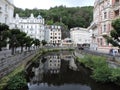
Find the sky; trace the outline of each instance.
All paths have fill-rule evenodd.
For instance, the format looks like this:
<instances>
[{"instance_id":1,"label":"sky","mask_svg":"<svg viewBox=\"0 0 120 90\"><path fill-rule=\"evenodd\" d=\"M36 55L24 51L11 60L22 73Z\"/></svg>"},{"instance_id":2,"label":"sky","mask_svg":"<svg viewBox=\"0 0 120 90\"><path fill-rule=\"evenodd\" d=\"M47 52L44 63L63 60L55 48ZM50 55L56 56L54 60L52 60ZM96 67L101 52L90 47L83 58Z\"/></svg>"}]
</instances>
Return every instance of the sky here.
<instances>
[{"instance_id":1,"label":"sky","mask_svg":"<svg viewBox=\"0 0 120 90\"><path fill-rule=\"evenodd\" d=\"M49 8L62 5L68 7L75 7L79 6L77 7L86 6L93 6L95 0L14 0L14 5L17 7L24 9L26 8L31 9L35 8L40 9L49 9Z\"/></svg>"}]
</instances>

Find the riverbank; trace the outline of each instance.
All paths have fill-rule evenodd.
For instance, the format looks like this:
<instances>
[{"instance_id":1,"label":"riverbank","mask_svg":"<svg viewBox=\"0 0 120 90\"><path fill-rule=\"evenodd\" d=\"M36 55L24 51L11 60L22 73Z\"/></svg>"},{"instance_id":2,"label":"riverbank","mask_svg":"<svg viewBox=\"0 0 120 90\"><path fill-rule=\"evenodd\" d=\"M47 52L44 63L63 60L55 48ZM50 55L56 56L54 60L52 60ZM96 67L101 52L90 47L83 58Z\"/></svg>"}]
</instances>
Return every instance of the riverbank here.
<instances>
[{"instance_id":1,"label":"riverbank","mask_svg":"<svg viewBox=\"0 0 120 90\"><path fill-rule=\"evenodd\" d=\"M75 59L84 65L86 66L84 67L90 68L92 70L92 74L91 77L95 80L97 81L95 82L107 83L111 82L116 84L119 85L120 85L120 68L113 68L109 66L106 60L108 59L105 57L97 56L88 54L83 56L81 55L83 57L79 58L81 57L78 57Z\"/></svg>"},{"instance_id":2,"label":"riverbank","mask_svg":"<svg viewBox=\"0 0 120 90\"><path fill-rule=\"evenodd\" d=\"M36 60L37 60L38 57L42 54L46 53L47 52L51 52L55 51L58 52L56 51L67 50L71 51L74 49L57 49L53 48L55 49L40 49L37 51L32 55L30 55L23 60L21 60L20 64L15 68L17 69L15 69L7 75L3 77L0 81L0 90L3 90L4 86L5 88L6 86L7 85L9 80L13 77L17 75L17 74L22 72L23 71L28 67L29 67L29 66L31 63L32 62ZM24 77L23 76L23 78L24 78Z\"/></svg>"},{"instance_id":3,"label":"riverbank","mask_svg":"<svg viewBox=\"0 0 120 90\"><path fill-rule=\"evenodd\" d=\"M0 90L3 90L6 86L7 85L9 80L13 77L19 73L23 71L28 61L33 60L34 60L34 59L39 53L39 51L35 51L35 53L34 53L29 56L25 58L23 58L25 59L20 61L22 62L17 63L16 67L17 65L17 67L12 70L14 71L8 72L10 73L4 76L4 77L0 79ZM12 69L12 66L11 67ZM14 66L13 65L13 67L14 67Z\"/></svg>"}]
</instances>

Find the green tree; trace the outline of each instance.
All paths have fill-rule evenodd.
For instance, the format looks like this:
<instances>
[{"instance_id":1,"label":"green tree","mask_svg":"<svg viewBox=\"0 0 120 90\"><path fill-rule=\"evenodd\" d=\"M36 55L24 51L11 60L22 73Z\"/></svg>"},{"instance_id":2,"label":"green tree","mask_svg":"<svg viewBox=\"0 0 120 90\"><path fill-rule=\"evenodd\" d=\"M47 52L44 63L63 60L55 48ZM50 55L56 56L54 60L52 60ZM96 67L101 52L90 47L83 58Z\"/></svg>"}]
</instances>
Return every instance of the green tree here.
<instances>
[{"instance_id":1,"label":"green tree","mask_svg":"<svg viewBox=\"0 0 120 90\"><path fill-rule=\"evenodd\" d=\"M6 46L7 42L7 37L8 39L7 35L9 28L9 26L5 24L0 23L0 52L2 49L1 48L5 46Z\"/></svg>"},{"instance_id":2,"label":"green tree","mask_svg":"<svg viewBox=\"0 0 120 90\"><path fill-rule=\"evenodd\" d=\"M30 51L30 47L32 46L33 42L33 38L32 38L29 36L28 35L25 39L26 44L25 42L26 48L28 48L28 51Z\"/></svg>"},{"instance_id":3,"label":"green tree","mask_svg":"<svg viewBox=\"0 0 120 90\"><path fill-rule=\"evenodd\" d=\"M119 39L120 35L120 18L115 20L112 22L112 24L113 30L111 30L110 35L111 36L106 35L102 36L107 39L107 42L113 44L111 45L116 46L120 48L120 43L119 45L120 41L120 37Z\"/></svg>"},{"instance_id":4,"label":"green tree","mask_svg":"<svg viewBox=\"0 0 120 90\"><path fill-rule=\"evenodd\" d=\"M12 29L11 31L10 29L9 36L9 41L10 47L12 50L11 54L14 55L15 53L15 48L19 46L18 37L20 33L20 30L18 29Z\"/></svg>"},{"instance_id":5,"label":"green tree","mask_svg":"<svg viewBox=\"0 0 120 90\"><path fill-rule=\"evenodd\" d=\"M36 47L37 49L40 45L40 40L39 39L35 39L33 42L33 43Z\"/></svg>"},{"instance_id":6,"label":"green tree","mask_svg":"<svg viewBox=\"0 0 120 90\"><path fill-rule=\"evenodd\" d=\"M43 46L47 44L48 43L44 40L42 40L42 44Z\"/></svg>"},{"instance_id":7,"label":"green tree","mask_svg":"<svg viewBox=\"0 0 120 90\"><path fill-rule=\"evenodd\" d=\"M23 52L23 48L26 42L25 39L27 34L24 32L20 32L17 36L17 40L19 44L21 47L21 52Z\"/></svg>"}]
</instances>

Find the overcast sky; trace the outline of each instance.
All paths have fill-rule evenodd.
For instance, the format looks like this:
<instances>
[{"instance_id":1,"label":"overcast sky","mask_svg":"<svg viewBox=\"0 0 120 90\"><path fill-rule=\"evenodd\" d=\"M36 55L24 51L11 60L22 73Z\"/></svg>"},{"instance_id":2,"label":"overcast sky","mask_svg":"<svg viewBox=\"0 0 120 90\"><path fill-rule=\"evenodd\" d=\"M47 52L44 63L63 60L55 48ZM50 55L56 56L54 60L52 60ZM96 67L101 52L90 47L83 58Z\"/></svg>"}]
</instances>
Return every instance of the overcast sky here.
<instances>
[{"instance_id":1,"label":"overcast sky","mask_svg":"<svg viewBox=\"0 0 120 90\"><path fill-rule=\"evenodd\" d=\"M49 9L51 7L60 6L61 5L65 5L67 7L73 7L80 6L78 7L85 6L93 6L95 0L14 0L14 5L17 7L25 9L25 8L34 9L32 8L45 9Z\"/></svg>"}]
</instances>

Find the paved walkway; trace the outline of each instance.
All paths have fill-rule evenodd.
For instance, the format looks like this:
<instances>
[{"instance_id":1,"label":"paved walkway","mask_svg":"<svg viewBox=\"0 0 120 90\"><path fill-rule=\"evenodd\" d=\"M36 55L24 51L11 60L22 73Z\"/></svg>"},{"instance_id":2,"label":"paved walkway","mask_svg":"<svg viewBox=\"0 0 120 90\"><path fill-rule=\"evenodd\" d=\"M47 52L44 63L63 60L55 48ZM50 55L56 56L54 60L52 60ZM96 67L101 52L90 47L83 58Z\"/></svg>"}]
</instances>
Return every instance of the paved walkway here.
<instances>
[{"instance_id":1,"label":"paved walkway","mask_svg":"<svg viewBox=\"0 0 120 90\"><path fill-rule=\"evenodd\" d=\"M11 50L3 50L5 51L0 51L0 60L3 58L5 58L13 55L11 55Z\"/></svg>"}]
</instances>

